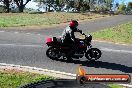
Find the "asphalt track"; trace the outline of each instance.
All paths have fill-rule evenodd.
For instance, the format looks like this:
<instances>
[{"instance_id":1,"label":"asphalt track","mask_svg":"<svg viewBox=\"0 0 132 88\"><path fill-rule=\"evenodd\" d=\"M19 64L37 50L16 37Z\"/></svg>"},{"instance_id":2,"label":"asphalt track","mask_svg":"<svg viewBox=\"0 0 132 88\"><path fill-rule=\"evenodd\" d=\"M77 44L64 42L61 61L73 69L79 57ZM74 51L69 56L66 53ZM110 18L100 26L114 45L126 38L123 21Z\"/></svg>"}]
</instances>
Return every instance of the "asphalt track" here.
<instances>
[{"instance_id":1,"label":"asphalt track","mask_svg":"<svg viewBox=\"0 0 132 88\"><path fill-rule=\"evenodd\" d=\"M45 52L47 48L45 44L45 39L46 37L59 36L62 32L64 28L67 25L62 25L54 28L49 28L49 30L41 30L43 29L37 30L30 30L26 31L22 30L16 31L15 29L13 30L3 31L1 28L0 35L0 63L4 63L20 65L27 66L37 67L44 68L51 70L54 70L64 72L72 73L76 74L76 70L78 66L80 64L86 69L87 73L92 74L127 74L125 73L132 75L132 46L123 45L119 45L103 42L101 42L93 41L93 47L96 47L102 50L103 54L101 58L98 61L94 62L88 62L84 56L81 60L74 60L73 62L61 61L55 61L50 59L46 57ZM100 30L104 28L105 28L128 22L132 22L132 15L126 15L128 16L122 15L118 16L115 16L110 18L102 19L90 22L81 22L79 28L83 30L85 32L92 32Z\"/></svg>"},{"instance_id":2,"label":"asphalt track","mask_svg":"<svg viewBox=\"0 0 132 88\"><path fill-rule=\"evenodd\" d=\"M46 80L42 81L32 84L26 85L19 88L111 88L109 87L104 84L86 84L82 85L77 83L76 80L66 79L58 79L56 80L48 80L44 81Z\"/></svg>"}]
</instances>

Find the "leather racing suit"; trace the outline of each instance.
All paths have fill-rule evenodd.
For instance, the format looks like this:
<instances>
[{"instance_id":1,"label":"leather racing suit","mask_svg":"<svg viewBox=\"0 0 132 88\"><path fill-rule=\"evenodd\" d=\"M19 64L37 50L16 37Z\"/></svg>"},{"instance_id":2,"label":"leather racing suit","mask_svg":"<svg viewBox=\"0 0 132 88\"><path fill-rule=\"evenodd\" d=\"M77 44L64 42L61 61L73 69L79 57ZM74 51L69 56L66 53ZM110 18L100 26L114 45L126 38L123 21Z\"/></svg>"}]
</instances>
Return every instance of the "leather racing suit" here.
<instances>
[{"instance_id":1,"label":"leather racing suit","mask_svg":"<svg viewBox=\"0 0 132 88\"><path fill-rule=\"evenodd\" d=\"M72 55L71 53L76 49L78 48L78 42L76 38L75 37L74 32L78 32L82 33L82 31L74 27L74 28L68 26L68 27L65 28L62 34L62 40L61 38L63 45L67 46L71 48L71 52L70 50L68 54L67 55L67 56Z\"/></svg>"}]
</instances>

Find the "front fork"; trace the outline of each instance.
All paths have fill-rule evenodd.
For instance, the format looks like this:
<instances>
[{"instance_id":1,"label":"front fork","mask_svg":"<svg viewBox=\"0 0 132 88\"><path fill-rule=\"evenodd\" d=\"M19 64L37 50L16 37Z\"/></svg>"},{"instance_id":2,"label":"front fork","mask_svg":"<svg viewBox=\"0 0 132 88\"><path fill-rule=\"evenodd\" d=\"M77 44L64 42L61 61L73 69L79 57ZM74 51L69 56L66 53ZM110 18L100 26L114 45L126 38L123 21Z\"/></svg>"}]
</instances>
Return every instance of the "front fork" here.
<instances>
[{"instance_id":1,"label":"front fork","mask_svg":"<svg viewBox=\"0 0 132 88\"><path fill-rule=\"evenodd\" d=\"M88 46L87 45L87 50L92 48L92 46L90 42Z\"/></svg>"}]
</instances>

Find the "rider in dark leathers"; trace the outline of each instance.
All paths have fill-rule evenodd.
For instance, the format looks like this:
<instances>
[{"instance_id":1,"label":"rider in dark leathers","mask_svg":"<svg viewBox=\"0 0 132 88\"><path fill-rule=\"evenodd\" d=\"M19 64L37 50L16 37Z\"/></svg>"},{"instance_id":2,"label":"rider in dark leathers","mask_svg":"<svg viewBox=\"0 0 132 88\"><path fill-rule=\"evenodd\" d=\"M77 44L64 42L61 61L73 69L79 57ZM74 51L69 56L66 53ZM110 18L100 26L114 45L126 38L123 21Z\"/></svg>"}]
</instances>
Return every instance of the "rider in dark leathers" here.
<instances>
[{"instance_id":1,"label":"rider in dark leathers","mask_svg":"<svg viewBox=\"0 0 132 88\"><path fill-rule=\"evenodd\" d=\"M78 26L78 22L76 20L72 20L69 24L69 26L65 28L62 34L62 43L65 45L70 47L71 48L71 52L70 50L69 53L67 55L69 58L71 54L72 55L71 53L76 49L77 49L78 45L78 42L76 38L75 37L74 32L78 32L82 33L82 31L77 28Z\"/></svg>"}]
</instances>

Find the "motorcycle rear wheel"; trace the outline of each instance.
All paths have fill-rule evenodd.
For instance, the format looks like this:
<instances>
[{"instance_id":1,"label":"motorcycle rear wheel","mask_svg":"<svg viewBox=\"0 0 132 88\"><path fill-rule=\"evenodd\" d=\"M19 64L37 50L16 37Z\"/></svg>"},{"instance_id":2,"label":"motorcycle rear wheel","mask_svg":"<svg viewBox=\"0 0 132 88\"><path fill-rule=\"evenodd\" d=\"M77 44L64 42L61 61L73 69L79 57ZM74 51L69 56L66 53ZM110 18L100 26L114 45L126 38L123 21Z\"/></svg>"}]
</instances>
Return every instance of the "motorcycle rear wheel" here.
<instances>
[{"instance_id":1,"label":"motorcycle rear wheel","mask_svg":"<svg viewBox=\"0 0 132 88\"><path fill-rule=\"evenodd\" d=\"M85 55L86 58L91 61L94 61L100 58L102 54L102 53L99 49L95 48L92 48L88 50Z\"/></svg>"},{"instance_id":2,"label":"motorcycle rear wheel","mask_svg":"<svg viewBox=\"0 0 132 88\"><path fill-rule=\"evenodd\" d=\"M59 52L57 48L55 47L49 47L46 51L47 58L48 57L51 59L59 59L61 56L60 57Z\"/></svg>"}]
</instances>

